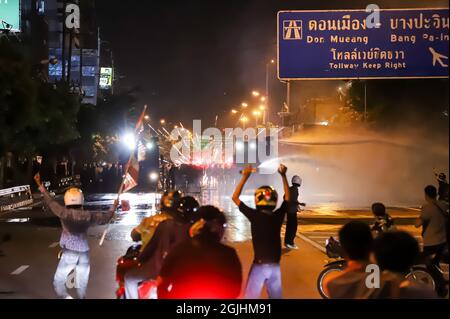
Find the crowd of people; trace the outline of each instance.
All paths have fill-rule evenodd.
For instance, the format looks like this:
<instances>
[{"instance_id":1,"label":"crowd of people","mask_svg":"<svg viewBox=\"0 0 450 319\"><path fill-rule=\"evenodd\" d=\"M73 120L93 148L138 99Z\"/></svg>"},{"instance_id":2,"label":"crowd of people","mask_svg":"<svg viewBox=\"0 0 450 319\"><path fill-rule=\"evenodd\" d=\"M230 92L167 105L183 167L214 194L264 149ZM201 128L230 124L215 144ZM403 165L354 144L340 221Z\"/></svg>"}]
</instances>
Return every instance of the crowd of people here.
<instances>
[{"instance_id":1,"label":"crowd of people","mask_svg":"<svg viewBox=\"0 0 450 319\"><path fill-rule=\"evenodd\" d=\"M299 206L299 190L303 180L298 176L293 177L291 187L287 179L287 167L280 165L278 172L282 180L284 194L281 206L277 209L278 193L272 186L262 186L257 189L254 196L255 208L251 208L239 199L246 183L255 170L250 166L246 167L232 197L239 210L250 221L254 257L244 291L240 292L243 281L242 266L236 250L222 242L227 224L226 217L218 208L211 206L200 206L195 198L183 195L178 191L168 191L162 196L159 214L145 218L131 233L131 239L142 244L136 262L125 274L125 299L138 299L140 284L152 281L150 297L161 299L232 299L236 298L257 299L265 286L270 299L283 299L280 263L282 256L281 228L287 216L287 224L284 244L287 249L298 249L294 241L297 230L297 214ZM424 249L421 254L417 240L409 234L395 229L393 220L382 203L376 203L371 206L376 220L372 227L360 221L349 222L339 230L339 240L346 263L345 269L336 275L328 277L324 285L330 298L436 298L436 292L426 286L406 280L405 275L421 255L432 270L448 251L448 184L442 173L438 177L440 184L439 192L434 186L427 186L424 191L426 202L415 225L422 228ZM70 272L75 269L78 277L78 294L80 298L85 298L89 272L89 248L87 240L87 230L91 224L107 223L114 215L118 202L106 213L83 210L83 193L77 189L71 189L66 192L63 207L50 197L37 174L35 180L50 210L61 219L63 228L60 243L63 253L54 277L54 288L60 298L71 298L65 286L65 281ZM374 287L367 285L367 265L376 265L381 270L380 283ZM441 297L447 294L447 285L438 283L437 292ZM447 185L447 194L443 189Z\"/></svg>"}]
</instances>

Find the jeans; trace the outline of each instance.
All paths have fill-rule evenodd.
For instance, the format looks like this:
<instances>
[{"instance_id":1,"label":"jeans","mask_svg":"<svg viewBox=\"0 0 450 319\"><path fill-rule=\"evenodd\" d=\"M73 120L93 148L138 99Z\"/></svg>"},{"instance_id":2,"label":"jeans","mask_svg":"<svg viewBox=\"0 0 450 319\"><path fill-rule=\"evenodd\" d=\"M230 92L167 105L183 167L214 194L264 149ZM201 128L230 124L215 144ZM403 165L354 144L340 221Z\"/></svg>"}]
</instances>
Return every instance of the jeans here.
<instances>
[{"instance_id":1,"label":"jeans","mask_svg":"<svg viewBox=\"0 0 450 319\"><path fill-rule=\"evenodd\" d=\"M258 264L254 263L250 270L249 276L245 293L245 299L257 299L259 298L264 285L266 285L267 291L270 299L282 299L281 273L280 269L280 265L275 263L269 264Z\"/></svg>"},{"instance_id":2,"label":"jeans","mask_svg":"<svg viewBox=\"0 0 450 319\"><path fill-rule=\"evenodd\" d=\"M295 213L287 213L286 231L285 236L285 244L288 245L294 245L294 239L295 241L298 226L297 215L296 211Z\"/></svg>"},{"instance_id":3,"label":"jeans","mask_svg":"<svg viewBox=\"0 0 450 319\"><path fill-rule=\"evenodd\" d=\"M84 299L86 296L86 292L89 278L90 268L90 263L89 252L78 252L64 249L55 274L53 283L55 291L58 297L65 298L70 296L66 288L76 288L79 299ZM74 271L73 275L69 276L72 271Z\"/></svg>"}]
</instances>

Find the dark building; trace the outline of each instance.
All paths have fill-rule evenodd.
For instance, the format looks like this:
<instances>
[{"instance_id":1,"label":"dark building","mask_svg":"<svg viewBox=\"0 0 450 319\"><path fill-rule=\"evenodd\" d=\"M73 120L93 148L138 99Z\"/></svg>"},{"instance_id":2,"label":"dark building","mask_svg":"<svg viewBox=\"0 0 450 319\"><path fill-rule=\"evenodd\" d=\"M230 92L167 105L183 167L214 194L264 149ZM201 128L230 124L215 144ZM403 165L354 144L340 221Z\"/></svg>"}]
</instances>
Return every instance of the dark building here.
<instances>
[{"instance_id":1,"label":"dark building","mask_svg":"<svg viewBox=\"0 0 450 319\"><path fill-rule=\"evenodd\" d=\"M48 25L44 18L45 6L45 1L41 0L21 0L21 13L22 23L21 27L23 41L30 45L30 50L26 52L29 54L30 61L34 64L44 63L48 56Z\"/></svg>"},{"instance_id":2,"label":"dark building","mask_svg":"<svg viewBox=\"0 0 450 319\"><path fill-rule=\"evenodd\" d=\"M95 5L93 0L74 0L70 2L79 5L80 11L80 29L68 29L65 24L65 7L69 2L61 0L45 0L45 16L49 26L49 59L57 58L58 62L54 65L49 65L49 78L51 82L55 82L64 80L71 84L74 90L79 90L84 94L83 102L96 105L97 101L99 77L99 55L100 43L99 34L95 12Z\"/></svg>"},{"instance_id":3,"label":"dark building","mask_svg":"<svg viewBox=\"0 0 450 319\"><path fill-rule=\"evenodd\" d=\"M114 63L113 50L112 52L111 44L107 41L101 41L100 52L100 66L99 89L99 98L106 99L114 94L114 89L116 82L116 69Z\"/></svg>"}]
</instances>

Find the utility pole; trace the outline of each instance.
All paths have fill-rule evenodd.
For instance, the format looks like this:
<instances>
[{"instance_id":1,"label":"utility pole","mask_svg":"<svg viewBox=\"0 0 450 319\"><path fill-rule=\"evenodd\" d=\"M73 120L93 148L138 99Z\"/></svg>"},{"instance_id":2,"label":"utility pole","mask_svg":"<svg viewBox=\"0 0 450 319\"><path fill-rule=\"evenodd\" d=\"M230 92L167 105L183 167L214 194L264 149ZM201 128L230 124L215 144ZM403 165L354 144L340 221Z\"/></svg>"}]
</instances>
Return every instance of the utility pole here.
<instances>
[{"instance_id":1,"label":"utility pole","mask_svg":"<svg viewBox=\"0 0 450 319\"><path fill-rule=\"evenodd\" d=\"M291 81L288 80L286 83L287 83L287 95L286 100L287 108L287 112L290 112L290 99L291 85Z\"/></svg>"},{"instance_id":2,"label":"utility pole","mask_svg":"<svg viewBox=\"0 0 450 319\"><path fill-rule=\"evenodd\" d=\"M266 126L267 122L270 122L270 91L269 93L270 87L270 66L275 63L275 60L271 59L266 65L266 86L265 93L266 103L266 107L264 111L264 123Z\"/></svg>"},{"instance_id":3,"label":"utility pole","mask_svg":"<svg viewBox=\"0 0 450 319\"><path fill-rule=\"evenodd\" d=\"M266 87L265 91L266 103L266 108L264 111L264 125L266 125L270 120L270 113L269 100L270 102L269 95L269 69L270 63L267 63L266 66Z\"/></svg>"},{"instance_id":4,"label":"utility pole","mask_svg":"<svg viewBox=\"0 0 450 319\"><path fill-rule=\"evenodd\" d=\"M365 80L364 83L364 122L367 122L367 80Z\"/></svg>"},{"instance_id":5,"label":"utility pole","mask_svg":"<svg viewBox=\"0 0 450 319\"><path fill-rule=\"evenodd\" d=\"M67 81L69 84L70 85L71 78L72 60L73 39L73 30L70 30L69 39L69 49L68 66L68 70Z\"/></svg>"}]
</instances>

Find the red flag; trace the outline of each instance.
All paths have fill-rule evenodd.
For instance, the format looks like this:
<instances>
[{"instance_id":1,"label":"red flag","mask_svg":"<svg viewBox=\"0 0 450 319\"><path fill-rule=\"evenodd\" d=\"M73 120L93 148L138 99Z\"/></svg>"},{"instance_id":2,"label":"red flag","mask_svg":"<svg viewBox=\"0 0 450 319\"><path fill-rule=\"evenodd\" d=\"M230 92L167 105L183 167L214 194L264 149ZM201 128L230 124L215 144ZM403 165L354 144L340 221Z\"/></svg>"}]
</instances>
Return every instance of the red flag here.
<instances>
[{"instance_id":1,"label":"red flag","mask_svg":"<svg viewBox=\"0 0 450 319\"><path fill-rule=\"evenodd\" d=\"M123 182L123 192L126 192L137 186L138 182L139 170L139 164L134 154L131 157L128 169L125 175Z\"/></svg>"}]
</instances>

